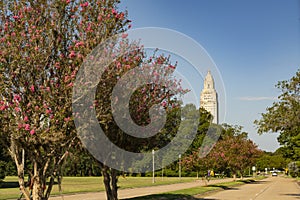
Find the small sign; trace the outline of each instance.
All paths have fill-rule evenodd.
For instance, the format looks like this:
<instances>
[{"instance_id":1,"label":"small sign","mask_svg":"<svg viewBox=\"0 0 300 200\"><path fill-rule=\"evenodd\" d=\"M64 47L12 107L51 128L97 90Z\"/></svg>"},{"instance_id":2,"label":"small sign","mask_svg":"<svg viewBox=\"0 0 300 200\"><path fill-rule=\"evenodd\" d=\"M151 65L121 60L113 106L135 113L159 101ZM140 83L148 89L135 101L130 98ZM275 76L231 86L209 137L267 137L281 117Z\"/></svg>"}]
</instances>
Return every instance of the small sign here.
<instances>
[{"instance_id":1,"label":"small sign","mask_svg":"<svg viewBox=\"0 0 300 200\"><path fill-rule=\"evenodd\" d=\"M252 168L252 171L255 171L256 169L256 167L254 165Z\"/></svg>"}]
</instances>

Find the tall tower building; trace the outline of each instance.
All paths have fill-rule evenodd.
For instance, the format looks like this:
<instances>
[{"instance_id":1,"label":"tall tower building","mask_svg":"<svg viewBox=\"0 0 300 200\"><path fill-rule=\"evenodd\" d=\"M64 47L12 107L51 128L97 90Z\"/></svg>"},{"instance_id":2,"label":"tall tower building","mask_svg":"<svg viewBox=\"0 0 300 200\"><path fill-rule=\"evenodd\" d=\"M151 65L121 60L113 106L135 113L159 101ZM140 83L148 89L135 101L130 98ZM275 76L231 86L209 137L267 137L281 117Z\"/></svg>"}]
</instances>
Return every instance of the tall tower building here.
<instances>
[{"instance_id":1,"label":"tall tower building","mask_svg":"<svg viewBox=\"0 0 300 200\"><path fill-rule=\"evenodd\" d=\"M208 71L204 81L204 87L202 91L201 90L200 101L200 107L202 107L206 110L210 112L213 116L213 123L218 124L218 98L217 93L215 89L214 81L210 71Z\"/></svg>"}]
</instances>

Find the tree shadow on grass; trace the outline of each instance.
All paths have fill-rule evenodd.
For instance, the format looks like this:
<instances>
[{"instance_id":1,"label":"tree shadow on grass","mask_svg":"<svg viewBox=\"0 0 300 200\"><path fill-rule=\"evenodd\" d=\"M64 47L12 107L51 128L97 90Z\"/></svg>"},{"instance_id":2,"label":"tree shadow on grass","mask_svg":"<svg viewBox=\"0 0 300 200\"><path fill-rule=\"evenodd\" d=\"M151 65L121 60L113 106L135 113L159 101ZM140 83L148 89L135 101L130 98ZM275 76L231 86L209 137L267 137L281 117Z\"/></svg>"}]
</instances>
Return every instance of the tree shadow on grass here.
<instances>
[{"instance_id":1,"label":"tree shadow on grass","mask_svg":"<svg viewBox=\"0 0 300 200\"><path fill-rule=\"evenodd\" d=\"M297 198L298 199L300 199L300 194L283 194L283 195Z\"/></svg>"},{"instance_id":2,"label":"tree shadow on grass","mask_svg":"<svg viewBox=\"0 0 300 200\"><path fill-rule=\"evenodd\" d=\"M251 183L255 183L256 181L252 179L246 179L244 180L238 180L238 182L247 183L247 184Z\"/></svg>"},{"instance_id":3,"label":"tree shadow on grass","mask_svg":"<svg viewBox=\"0 0 300 200\"><path fill-rule=\"evenodd\" d=\"M16 181L9 181L7 182L5 181L1 182L0 183L0 188L19 188L19 183Z\"/></svg>"},{"instance_id":4,"label":"tree shadow on grass","mask_svg":"<svg viewBox=\"0 0 300 200\"><path fill-rule=\"evenodd\" d=\"M268 181L257 180L259 181L246 182L244 183L251 184L262 184L267 182Z\"/></svg>"},{"instance_id":5,"label":"tree shadow on grass","mask_svg":"<svg viewBox=\"0 0 300 200\"><path fill-rule=\"evenodd\" d=\"M138 197L133 198L123 199L121 200L199 200L203 199L192 197L194 196L179 194L152 194L154 195L150 195Z\"/></svg>"},{"instance_id":6,"label":"tree shadow on grass","mask_svg":"<svg viewBox=\"0 0 300 200\"><path fill-rule=\"evenodd\" d=\"M206 186L207 187L211 187L222 188L224 190L238 190L238 188L229 187L224 185L216 185L218 184L214 185L215 184Z\"/></svg>"},{"instance_id":7,"label":"tree shadow on grass","mask_svg":"<svg viewBox=\"0 0 300 200\"><path fill-rule=\"evenodd\" d=\"M0 182L0 188L19 188L19 182L17 181L4 181ZM58 184L58 182L54 182L54 185ZM28 186L27 182L25 182L25 185ZM49 182L45 183L48 185L49 185Z\"/></svg>"}]
</instances>

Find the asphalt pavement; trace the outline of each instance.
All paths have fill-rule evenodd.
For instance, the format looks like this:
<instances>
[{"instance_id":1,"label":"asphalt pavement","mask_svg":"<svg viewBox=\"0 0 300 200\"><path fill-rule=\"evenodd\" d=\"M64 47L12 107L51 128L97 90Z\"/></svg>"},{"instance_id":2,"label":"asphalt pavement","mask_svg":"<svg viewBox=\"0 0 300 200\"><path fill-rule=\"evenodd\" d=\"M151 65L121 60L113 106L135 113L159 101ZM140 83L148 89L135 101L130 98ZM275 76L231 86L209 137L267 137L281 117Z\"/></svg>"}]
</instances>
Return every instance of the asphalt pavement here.
<instances>
[{"instance_id":1,"label":"asphalt pavement","mask_svg":"<svg viewBox=\"0 0 300 200\"><path fill-rule=\"evenodd\" d=\"M243 185L238 187L234 187L227 190L216 193L205 197L204 200L300 200L300 188L298 184L295 180L291 178L281 177L270 177L265 179L248 184Z\"/></svg>"}]
</instances>

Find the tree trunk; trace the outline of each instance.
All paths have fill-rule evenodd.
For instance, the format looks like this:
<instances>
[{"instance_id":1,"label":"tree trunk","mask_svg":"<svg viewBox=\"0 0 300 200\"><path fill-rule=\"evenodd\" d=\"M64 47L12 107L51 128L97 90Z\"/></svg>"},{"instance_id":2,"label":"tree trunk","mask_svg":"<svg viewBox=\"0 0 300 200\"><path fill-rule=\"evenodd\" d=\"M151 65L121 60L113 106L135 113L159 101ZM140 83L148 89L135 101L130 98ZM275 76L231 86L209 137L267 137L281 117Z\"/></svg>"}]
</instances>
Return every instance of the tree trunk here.
<instances>
[{"instance_id":1,"label":"tree trunk","mask_svg":"<svg viewBox=\"0 0 300 200\"><path fill-rule=\"evenodd\" d=\"M33 178L33 182L32 195L32 199L35 200L44 200L43 195L42 181L41 180L39 174L37 161L34 160L33 163L33 172L34 170Z\"/></svg>"},{"instance_id":2,"label":"tree trunk","mask_svg":"<svg viewBox=\"0 0 300 200\"><path fill-rule=\"evenodd\" d=\"M112 169L111 170L111 175L109 172L109 168L105 166L103 166L102 169L102 174L104 179L104 183L106 191L106 194L107 200L118 200L118 196L117 189L118 189L117 184L117 174L116 170Z\"/></svg>"},{"instance_id":3,"label":"tree trunk","mask_svg":"<svg viewBox=\"0 0 300 200\"><path fill-rule=\"evenodd\" d=\"M20 188L20 189L26 200L30 200L30 194L28 190L27 190L25 186L24 175L24 168L21 157L21 153L16 145L14 140L11 140L11 145L9 149L9 151L16 165L18 174L18 180Z\"/></svg>"},{"instance_id":4,"label":"tree trunk","mask_svg":"<svg viewBox=\"0 0 300 200\"><path fill-rule=\"evenodd\" d=\"M206 177L203 177L202 175L202 183L203 181L206 187L208 184Z\"/></svg>"},{"instance_id":5,"label":"tree trunk","mask_svg":"<svg viewBox=\"0 0 300 200\"><path fill-rule=\"evenodd\" d=\"M107 200L113 200L112 192L110 184L110 176L108 172L108 168L107 167L103 167L102 170L103 179L106 191L106 194Z\"/></svg>"},{"instance_id":6,"label":"tree trunk","mask_svg":"<svg viewBox=\"0 0 300 200\"><path fill-rule=\"evenodd\" d=\"M18 164L17 165L18 176L18 180L20 188L20 189L26 200L30 200L30 194L28 190L26 189L24 179L23 173L24 174L23 166Z\"/></svg>"},{"instance_id":7,"label":"tree trunk","mask_svg":"<svg viewBox=\"0 0 300 200\"><path fill-rule=\"evenodd\" d=\"M112 188L112 192L113 200L117 200L118 198L118 190L117 181L118 183L117 171L113 169L111 169L111 174Z\"/></svg>"},{"instance_id":8,"label":"tree trunk","mask_svg":"<svg viewBox=\"0 0 300 200\"><path fill-rule=\"evenodd\" d=\"M233 176L234 181L236 181L236 173L234 173Z\"/></svg>"}]
</instances>

